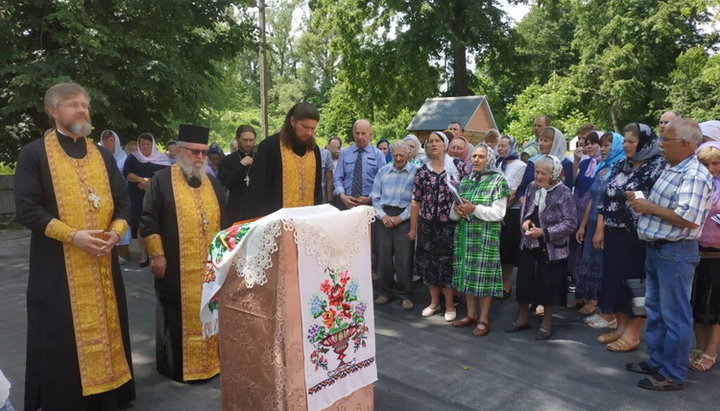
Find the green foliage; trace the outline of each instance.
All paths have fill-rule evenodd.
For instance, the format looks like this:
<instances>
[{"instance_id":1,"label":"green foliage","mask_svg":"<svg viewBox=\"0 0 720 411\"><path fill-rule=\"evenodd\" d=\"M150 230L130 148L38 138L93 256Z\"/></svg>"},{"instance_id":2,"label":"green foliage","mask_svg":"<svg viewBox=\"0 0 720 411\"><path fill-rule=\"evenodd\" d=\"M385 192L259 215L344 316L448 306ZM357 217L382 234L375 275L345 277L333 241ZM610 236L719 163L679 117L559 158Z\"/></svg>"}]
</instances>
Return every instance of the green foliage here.
<instances>
[{"instance_id":1,"label":"green foliage","mask_svg":"<svg viewBox=\"0 0 720 411\"><path fill-rule=\"evenodd\" d=\"M214 106L223 72L219 63L233 57L252 43L254 32L252 26L234 14L230 0L198 1L183 0L127 1L114 0L96 1L71 0L60 2L20 0L5 3L0 10L0 53L4 61L0 73L0 162L13 163L19 147L42 134L48 123L42 108L42 98L46 89L55 82L73 80L87 87L92 99L92 115L96 130L111 128L117 130L125 142L143 131L151 131L160 141L172 138L176 133L178 122L200 122L201 109Z\"/></svg>"},{"instance_id":2,"label":"green foliage","mask_svg":"<svg viewBox=\"0 0 720 411\"><path fill-rule=\"evenodd\" d=\"M702 47L695 47L678 56L676 69L670 74L669 101L672 107L687 116L702 121L712 119L720 119L720 71L720 54L715 54L709 57Z\"/></svg>"},{"instance_id":3,"label":"green foliage","mask_svg":"<svg viewBox=\"0 0 720 411\"><path fill-rule=\"evenodd\" d=\"M526 140L532 135L532 118L541 114L550 115L555 126L572 136L580 123L591 122L600 128L619 130L627 123L633 121L655 122L659 112L671 107L706 117L718 112L717 80L713 83L713 73L717 73L716 60L707 57L703 50L718 41L716 34L702 35L700 25L708 21L707 3L702 0L560 0L538 2L518 26L509 40L513 45L514 53L505 61L499 57L484 59L488 64L478 69L479 77L475 90L494 97L506 91L508 132ZM530 80L524 88L513 96L514 88ZM681 54L697 46L699 51Z\"/></svg>"},{"instance_id":4,"label":"green foliage","mask_svg":"<svg viewBox=\"0 0 720 411\"><path fill-rule=\"evenodd\" d=\"M578 103L577 91L572 83L571 79L552 74L546 84L542 85L536 82L527 87L508 108L508 115L515 119L508 125L506 132L520 141L526 141L534 137L532 127L534 118L541 115L548 115L551 119L552 125L568 135L573 135L578 126L584 123L592 122L588 115L577 109Z\"/></svg>"}]
</instances>

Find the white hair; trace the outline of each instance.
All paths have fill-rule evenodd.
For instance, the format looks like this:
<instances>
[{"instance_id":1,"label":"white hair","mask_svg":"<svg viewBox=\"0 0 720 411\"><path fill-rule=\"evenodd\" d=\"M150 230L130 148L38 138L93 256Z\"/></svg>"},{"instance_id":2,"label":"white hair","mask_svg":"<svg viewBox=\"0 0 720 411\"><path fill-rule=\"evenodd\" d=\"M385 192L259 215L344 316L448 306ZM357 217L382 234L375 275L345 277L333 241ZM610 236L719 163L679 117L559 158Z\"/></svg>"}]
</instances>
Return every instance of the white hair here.
<instances>
[{"instance_id":1,"label":"white hair","mask_svg":"<svg viewBox=\"0 0 720 411\"><path fill-rule=\"evenodd\" d=\"M697 147L703 142L703 135L697 122L690 119L679 118L672 121L668 124L668 131L670 128L674 129L676 137L679 139L685 140Z\"/></svg>"}]
</instances>

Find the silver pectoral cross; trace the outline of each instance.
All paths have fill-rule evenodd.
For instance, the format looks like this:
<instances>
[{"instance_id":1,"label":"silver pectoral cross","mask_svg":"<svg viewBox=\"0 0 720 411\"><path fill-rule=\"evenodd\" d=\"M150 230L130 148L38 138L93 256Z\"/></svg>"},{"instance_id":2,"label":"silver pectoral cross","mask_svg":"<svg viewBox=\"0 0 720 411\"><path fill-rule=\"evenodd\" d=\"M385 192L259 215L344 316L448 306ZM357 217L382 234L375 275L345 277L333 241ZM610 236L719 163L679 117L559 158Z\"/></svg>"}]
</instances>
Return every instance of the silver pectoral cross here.
<instances>
[{"instance_id":1,"label":"silver pectoral cross","mask_svg":"<svg viewBox=\"0 0 720 411\"><path fill-rule=\"evenodd\" d=\"M246 186L249 186L250 182L250 178L249 175L246 175L246 177L244 179Z\"/></svg>"}]
</instances>

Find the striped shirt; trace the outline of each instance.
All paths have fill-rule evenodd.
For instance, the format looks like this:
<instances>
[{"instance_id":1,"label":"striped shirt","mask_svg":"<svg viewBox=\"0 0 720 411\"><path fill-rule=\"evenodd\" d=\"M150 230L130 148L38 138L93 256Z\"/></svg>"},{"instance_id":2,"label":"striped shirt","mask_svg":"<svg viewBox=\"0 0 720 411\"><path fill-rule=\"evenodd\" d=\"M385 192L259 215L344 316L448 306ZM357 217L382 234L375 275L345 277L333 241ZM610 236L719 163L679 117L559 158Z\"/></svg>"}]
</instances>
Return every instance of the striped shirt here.
<instances>
[{"instance_id":1,"label":"striped shirt","mask_svg":"<svg viewBox=\"0 0 720 411\"><path fill-rule=\"evenodd\" d=\"M399 170L391 163L384 166L379 170L375 178L371 195L372 203L377 217L381 219L386 215L383 209L384 206L390 206L404 209L400 216L404 222L409 218L413 186L417 167L409 161L403 169Z\"/></svg>"},{"instance_id":2,"label":"striped shirt","mask_svg":"<svg viewBox=\"0 0 720 411\"><path fill-rule=\"evenodd\" d=\"M712 176L693 154L678 164L663 171L651 190L648 200L653 203L672 210L683 219L698 226L697 228L683 228L672 224L655 215L647 214L640 215L637 225L638 237L644 241L664 240L673 241L698 239L711 205L712 183Z\"/></svg>"}]
</instances>

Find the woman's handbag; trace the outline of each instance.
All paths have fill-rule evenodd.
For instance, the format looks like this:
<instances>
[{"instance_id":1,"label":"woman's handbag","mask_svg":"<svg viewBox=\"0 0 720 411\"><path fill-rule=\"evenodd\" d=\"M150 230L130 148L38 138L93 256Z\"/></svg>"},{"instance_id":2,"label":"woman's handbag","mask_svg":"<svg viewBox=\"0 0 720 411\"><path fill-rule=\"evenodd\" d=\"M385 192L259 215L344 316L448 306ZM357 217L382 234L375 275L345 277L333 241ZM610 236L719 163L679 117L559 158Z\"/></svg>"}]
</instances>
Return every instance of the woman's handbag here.
<instances>
[{"instance_id":1,"label":"woman's handbag","mask_svg":"<svg viewBox=\"0 0 720 411\"><path fill-rule=\"evenodd\" d=\"M640 279L628 279L624 280L624 284L627 288L631 298L631 307L634 315L640 317L646 317L647 315L645 307L645 291L646 291L644 274Z\"/></svg>"}]
</instances>

